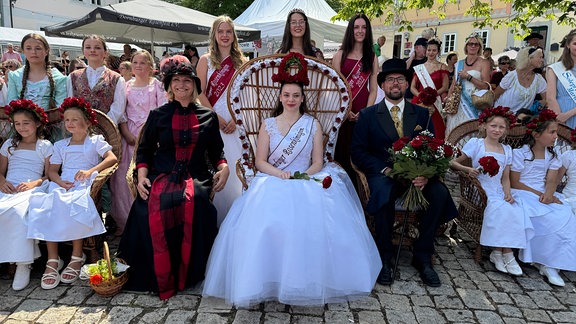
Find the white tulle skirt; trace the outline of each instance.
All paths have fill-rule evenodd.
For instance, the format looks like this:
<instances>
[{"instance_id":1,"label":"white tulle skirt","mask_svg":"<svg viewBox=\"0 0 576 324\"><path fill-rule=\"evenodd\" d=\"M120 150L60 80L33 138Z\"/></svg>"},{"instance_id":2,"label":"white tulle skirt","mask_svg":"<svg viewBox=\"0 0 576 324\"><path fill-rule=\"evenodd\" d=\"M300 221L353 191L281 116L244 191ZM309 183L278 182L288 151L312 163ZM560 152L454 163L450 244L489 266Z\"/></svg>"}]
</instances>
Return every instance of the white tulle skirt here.
<instances>
[{"instance_id":1,"label":"white tulle skirt","mask_svg":"<svg viewBox=\"0 0 576 324\"><path fill-rule=\"evenodd\" d=\"M249 306L263 301L272 300L294 305L318 305L334 302L341 302L370 293L381 268L379 253L367 227L361 205L348 176L340 167L330 164L314 177L322 179L329 174L333 177L332 187L323 190L321 183L310 180L283 180L276 177L261 175L255 177L248 191L235 202L221 226L209 259L203 294L223 298L229 303L239 306Z\"/></svg>"}]
</instances>

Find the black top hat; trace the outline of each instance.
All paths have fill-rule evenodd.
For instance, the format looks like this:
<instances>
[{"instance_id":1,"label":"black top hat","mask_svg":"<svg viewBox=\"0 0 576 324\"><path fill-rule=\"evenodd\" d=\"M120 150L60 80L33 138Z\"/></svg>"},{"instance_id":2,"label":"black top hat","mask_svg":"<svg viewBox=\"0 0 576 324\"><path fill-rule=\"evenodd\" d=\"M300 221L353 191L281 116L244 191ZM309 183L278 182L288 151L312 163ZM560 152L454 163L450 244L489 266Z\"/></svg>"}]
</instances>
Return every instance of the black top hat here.
<instances>
[{"instance_id":1,"label":"black top hat","mask_svg":"<svg viewBox=\"0 0 576 324\"><path fill-rule=\"evenodd\" d=\"M528 40L536 38L539 39L543 39L543 35L534 32L524 38L524 41L528 41Z\"/></svg>"},{"instance_id":2,"label":"black top hat","mask_svg":"<svg viewBox=\"0 0 576 324\"><path fill-rule=\"evenodd\" d=\"M381 72L377 76L377 81L379 86L384 82L387 75L394 73L398 73L404 75L408 80L411 76L411 72L407 69L405 60L397 58L393 58L385 61L382 65Z\"/></svg>"}]
</instances>

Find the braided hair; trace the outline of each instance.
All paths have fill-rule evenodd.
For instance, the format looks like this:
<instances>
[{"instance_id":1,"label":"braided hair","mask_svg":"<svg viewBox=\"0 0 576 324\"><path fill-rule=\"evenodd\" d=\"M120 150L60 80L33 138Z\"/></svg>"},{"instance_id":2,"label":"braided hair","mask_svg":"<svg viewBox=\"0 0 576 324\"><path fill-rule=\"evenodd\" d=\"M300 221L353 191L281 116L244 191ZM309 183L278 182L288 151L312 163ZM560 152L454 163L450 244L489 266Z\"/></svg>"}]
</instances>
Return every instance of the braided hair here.
<instances>
[{"instance_id":1,"label":"braided hair","mask_svg":"<svg viewBox=\"0 0 576 324\"><path fill-rule=\"evenodd\" d=\"M50 63L49 58L50 47L46 39L42 35L34 33L30 33L23 38L21 42L21 48L25 47L24 45L27 40L32 39L41 42L47 52L44 61L46 70L46 74L49 81L50 91L49 98L50 96L50 101L49 108L54 108L56 107L54 99L55 87L54 80L52 74L52 67ZM28 78L30 69L30 65L28 60L26 60L24 69L23 73L22 84L22 89L19 98L21 99L25 99L25 95L27 88Z\"/></svg>"}]
</instances>

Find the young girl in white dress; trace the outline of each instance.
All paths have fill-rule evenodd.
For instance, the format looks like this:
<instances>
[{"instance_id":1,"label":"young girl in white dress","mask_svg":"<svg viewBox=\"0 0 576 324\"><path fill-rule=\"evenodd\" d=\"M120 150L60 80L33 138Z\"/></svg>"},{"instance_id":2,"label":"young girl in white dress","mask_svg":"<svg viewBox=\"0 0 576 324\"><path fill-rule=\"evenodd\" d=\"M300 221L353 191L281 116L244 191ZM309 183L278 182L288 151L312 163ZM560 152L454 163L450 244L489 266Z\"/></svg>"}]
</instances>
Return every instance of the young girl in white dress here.
<instances>
[{"instance_id":1,"label":"young girl in white dress","mask_svg":"<svg viewBox=\"0 0 576 324\"><path fill-rule=\"evenodd\" d=\"M41 194L33 196L30 201L29 217L28 238L38 239L47 241L48 259L45 272L42 277L41 287L45 289L55 288L60 282L67 283L74 282L78 277L80 269L86 258L82 250L84 238L104 233L105 229L90 194L91 185L97 173L113 165L118 160L112 151L112 147L107 143L102 135L90 135L90 125L97 124L96 114L87 102L80 98L66 98L60 108L62 113L66 130L73 136L54 143L54 152L50 159L49 176L51 181L48 194ZM59 271L63 267L63 262L58 255L58 242L72 241L73 248L71 260L60 276Z\"/></svg>"},{"instance_id":2,"label":"young girl in white dress","mask_svg":"<svg viewBox=\"0 0 576 324\"><path fill-rule=\"evenodd\" d=\"M235 201L221 226L210 255L202 295L224 298L228 303L243 307L269 300L275 300L285 304L300 305L320 305L331 302L342 302L370 294L381 268L380 257L373 239L366 225L362 207L349 178L344 170L333 163L323 164L323 144L321 127L318 121L307 113L302 82L281 84L279 105L271 117L266 119L259 132L256 153L256 166L259 171L244 194ZM331 174L333 182L327 190L318 181L290 178L297 171L304 172L320 180Z\"/></svg>"},{"instance_id":3,"label":"young girl in white dress","mask_svg":"<svg viewBox=\"0 0 576 324\"><path fill-rule=\"evenodd\" d=\"M576 213L576 130L572 130L571 133L572 150L567 151L563 153L560 157L563 166L559 169L557 179L559 184L562 180L565 175L567 177L567 181L562 192L565 197L565 201L569 203L571 207L573 212Z\"/></svg>"},{"instance_id":4,"label":"young girl in white dress","mask_svg":"<svg viewBox=\"0 0 576 324\"><path fill-rule=\"evenodd\" d=\"M480 244L494 248L490 255L490 260L499 271L516 275L522 275L522 270L515 259L512 248L525 248L528 240L532 237L533 231L529 217L525 215L521 207L517 204L511 193L510 180L510 170L512 162L512 150L510 146L500 143L510 127L515 124L515 117L509 108L498 107L487 109L479 116L481 131L485 133L485 138L471 138L462 149L462 155L451 162L451 167L456 170L461 171L478 178L487 195L487 204L484 214L480 239ZM499 169L497 174L493 176L479 172L480 165L479 160L489 155L498 161ZM468 167L460 164L470 157L473 167Z\"/></svg>"},{"instance_id":5,"label":"young girl in white dress","mask_svg":"<svg viewBox=\"0 0 576 324\"><path fill-rule=\"evenodd\" d=\"M558 270L576 271L576 218L569 204L563 200L563 195L556 193L558 171L562 165L557 152L554 147L557 136L558 124L556 120L556 114L549 109L545 109L528 124L527 144L520 148L513 150L513 162L511 170L511 178L512 194L518 196L518 201L531 221L534 228L534 236L528 243L525 249L520 250L519 258L524 262L537 264L542 275L546 276L551 284L564 287L564 281L560 276Z\"/></svg>"},{"instance_id":6,"label":"young girl in white dress","mask_svg":"<svg viewBox=\"0 0 576 324\"><path fill-rule=\"evenodd\" d=\"M32 192L45 192L48 186L47 173L49 162L49 158L52 154L52 145L48 140L42 139L43 126L48 122L48 118L43 109L29 100L14 100L4 108L6 115L10 116L13 126L13 137L6 140L0 149L0 227L2 231L0 238L0 263L7 262L15 262L17 266L12 286L13 290L22 290L29 284L31 265L40 254L36 241L27 237L27 222L28 202Z\"/></svg>"}]
</instances>

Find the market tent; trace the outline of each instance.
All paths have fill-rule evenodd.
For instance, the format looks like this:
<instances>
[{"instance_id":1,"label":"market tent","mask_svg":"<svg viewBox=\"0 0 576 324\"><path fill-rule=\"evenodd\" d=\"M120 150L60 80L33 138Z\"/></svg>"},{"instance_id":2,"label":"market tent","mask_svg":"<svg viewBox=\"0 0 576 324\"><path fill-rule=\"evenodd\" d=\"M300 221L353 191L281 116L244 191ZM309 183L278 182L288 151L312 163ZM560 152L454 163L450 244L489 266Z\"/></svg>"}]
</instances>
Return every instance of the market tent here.
<instances>
[{"instance_id":1,"label":"market tent","mask_svg":"<svg viewBox=\"0 0 576 324\"><path fill-rule=\"evenodd\" d=\"M210 29L216 17L205 13L159 0L135 0L97 8L82 18L42 28L47 35L76 38L81 38L94 34L101 35L108 41L144 45L173 46L185 43L198 45L207 43ZM252 41L260 39L260 31L252 28L236 25L236 31L240 41Z\"/></svg>"},{"instance_id":2,"label":"market tent","mask_svg":"<svg viewBox=\"0 0 576 324\"><path fill-rule=\"evenodd\" d=\"M279 47L284 31L286 20L289 13L292 9L297 8L302 9L308 18L311 32L311 38L316 41L317 47L324 49L324 40L340 43L342 40L346 29L347 23L342 21L331 22L330 19L337 14L324 0L289 0L285 1L269 0L255 0L243 13L234 20L236 23L258 29L262 31L262 54L270 54Z\"/></svg>"},{"instance_id":3,"label":"market tent","mask_svg":"<svg viewBox=\"0 0 576 324\"><path fill-rule=\"evenodd\" d=\"M517 51L512 49L495 55L492 55L492 58L496 63L500 57L503 56L507 56L511 59L515 59L516 58L518 53Z\"/></svg>"}]
</instances>

